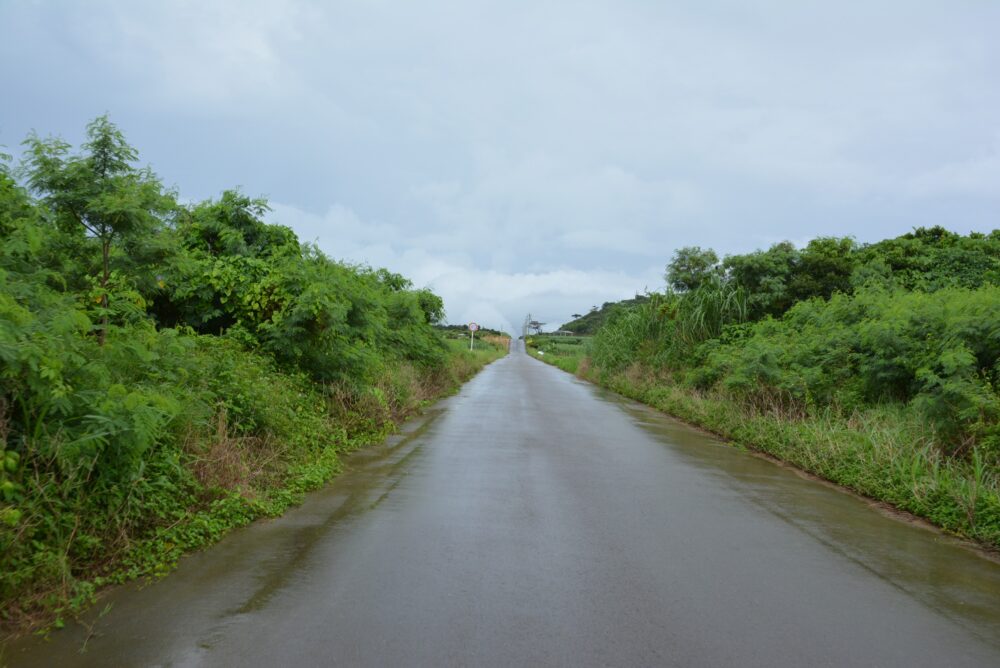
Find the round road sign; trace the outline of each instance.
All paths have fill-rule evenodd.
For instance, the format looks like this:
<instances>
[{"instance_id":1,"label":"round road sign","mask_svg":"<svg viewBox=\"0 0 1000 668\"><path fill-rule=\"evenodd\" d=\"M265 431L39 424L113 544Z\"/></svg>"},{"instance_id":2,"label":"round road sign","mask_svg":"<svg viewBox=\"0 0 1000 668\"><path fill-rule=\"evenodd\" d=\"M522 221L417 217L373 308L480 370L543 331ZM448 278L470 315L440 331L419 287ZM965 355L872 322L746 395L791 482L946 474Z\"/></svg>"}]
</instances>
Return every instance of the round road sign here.
<instances>
[{"instance_id":1,"label":"round road sign","mask_svg":"<svg viewBox=\"0 0 1000 668\"><path fill-rule=\"evenodd\" d=\"M470 322L468 326L469 330L474 332L480 329L480 327L477 323L473 322Z\"/></svg>"}]
</instances>

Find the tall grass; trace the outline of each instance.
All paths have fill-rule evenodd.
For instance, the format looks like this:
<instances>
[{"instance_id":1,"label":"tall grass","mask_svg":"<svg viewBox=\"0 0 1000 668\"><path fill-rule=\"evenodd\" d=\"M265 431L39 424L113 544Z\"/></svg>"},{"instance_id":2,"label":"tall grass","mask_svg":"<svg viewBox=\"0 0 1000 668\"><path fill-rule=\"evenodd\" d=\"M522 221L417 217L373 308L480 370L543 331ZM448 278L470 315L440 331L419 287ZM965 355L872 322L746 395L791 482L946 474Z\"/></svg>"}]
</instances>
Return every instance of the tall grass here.
<instances>
[{"instance_id":1,"label":"tall grass","mask_svg":"<svg viewBox=\"0 0 1000 668\"><path fill-rule=\"evenodd\" d=\"M749 295L747 291L714 275L696 289L685 293L651 294L649 300L632 308L619 311L606 322L593 338L590 353L596 365L607 371L619 370L638 359L652 360L659 364L668 364L690 356L699 344L719 336L727 326L745 323L749 315Z\"/></svg>"},{"instance_id":2,"label":"tall grass","mask_svg":"<svg viewBox=\"0 0 1000 668\"><path fill-rule=\"evenodd\" d=\"M581 361L585 358L589 337L573 337L540 335L531 337L527 340L526 350L534 357L572 374L576 374Z\"/></svg>"},{"instance_id":3,"label":"tall grass","mask_svg":"<svg viewBox=\"0 0 1000 668\"><path fill-rule=\"evenodd\" d=\"M675 326L668 316L676 307L676 300L673 296L653 295L651 300L629 309L615 313L590 341L589 353L597 366L610 371L622 369L638 357L655 357L662 349L661 342L667 340L672 336Z\"/></svg>"},{"instance_id":4,"label":"tall grass","mask_svg":"<svg viewBox=\"0 0 1000 668\"><path fill-rule=\"evenodd\" d=\"M678 341L685 346L692 347L706 340L718 337L725 326L746 322L749 314L749 293L734 282L726 282L716 275L712 275L698 288L675 299L672 317L676 324L674 332Z\"/></svg>"}]
</instances>

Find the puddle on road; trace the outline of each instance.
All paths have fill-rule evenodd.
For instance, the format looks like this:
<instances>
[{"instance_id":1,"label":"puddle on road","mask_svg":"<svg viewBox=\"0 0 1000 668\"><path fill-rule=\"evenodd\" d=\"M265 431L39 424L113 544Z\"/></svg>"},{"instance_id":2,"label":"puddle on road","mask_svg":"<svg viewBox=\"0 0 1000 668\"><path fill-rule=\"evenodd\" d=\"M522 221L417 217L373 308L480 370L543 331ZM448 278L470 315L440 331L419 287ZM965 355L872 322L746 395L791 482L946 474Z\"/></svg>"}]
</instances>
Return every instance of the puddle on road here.
<instances>
[{"instance_id":1,"label":"puddle on road","mask_svg":"<svg viewBox=\"0 0 1000 668\"><path fill-rule=\"evenodd\" d=\"M977 631L981 639L1000 647L1000 564L993 554L917 522L885 512L867 500L835 486L729 444L644 405L587 383L598 398L621 408L635 424L669 448L671 453L716 479L750 503L775 516L886 583L941 614Z\"/></svg>"}]
</instances>

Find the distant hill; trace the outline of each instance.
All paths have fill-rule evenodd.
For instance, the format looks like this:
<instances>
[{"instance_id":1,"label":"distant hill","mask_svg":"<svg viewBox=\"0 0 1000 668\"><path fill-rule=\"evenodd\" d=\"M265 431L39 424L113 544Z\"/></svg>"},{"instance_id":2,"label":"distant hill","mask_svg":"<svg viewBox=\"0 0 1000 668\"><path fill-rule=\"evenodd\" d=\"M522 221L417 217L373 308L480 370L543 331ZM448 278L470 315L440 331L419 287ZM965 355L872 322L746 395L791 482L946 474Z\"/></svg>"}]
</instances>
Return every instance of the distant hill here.
<instances>
[{"instance_id":1,"label":"distant hill","mask_svg":"<svg viewBox=\"0 0 1000 668\"><path fill-rule=\"evenodd\" d=\"M607 319L613 313L620 309L648 302L649 297L645 295L638 295L634 298L616 302L606 302L599 308L592 309L589 313L562 325L559 329L570 331L575 334L588 335L594 334Z\"/></svg>"},{"instance_id":2,"label":"distant hill","mask_svg":"<svg viewBox=\"0 0 1000 668\"><path fill-rule=\"evenodd\" d=\"M461 334L468 337L468 324L454 324L444 325L438 324L433 327L446 334ZM477 332L477 336L487 335L498 336L510 336L508 333L489 328L482 328Z\"/></svg>"}]
</instances>

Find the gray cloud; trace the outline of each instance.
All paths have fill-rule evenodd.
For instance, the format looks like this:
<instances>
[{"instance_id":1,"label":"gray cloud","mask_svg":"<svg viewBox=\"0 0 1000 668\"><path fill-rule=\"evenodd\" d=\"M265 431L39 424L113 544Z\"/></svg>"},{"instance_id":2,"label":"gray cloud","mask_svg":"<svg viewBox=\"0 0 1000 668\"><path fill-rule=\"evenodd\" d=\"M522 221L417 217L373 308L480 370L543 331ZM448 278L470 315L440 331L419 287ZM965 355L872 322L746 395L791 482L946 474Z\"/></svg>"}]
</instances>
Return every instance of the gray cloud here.
<instances>
[{"instance_id":1,"label":"gray cloud","mask_svg":"<svg viewBox=\"0 0 1000 668\"><path fill-rule=\"evenodd\" d=\"M335 257L393 268L442 293L451 318L517 323L526 311L555 324L595 304L659 286L663 266L674 248L692 243L737 253L786 238L799 241L821 234L849 234L868 241L939 222L960 231L995 228L1000 194L1000 92L995 76L1000 54L993 27L1000 24L1000 5L984 1L760 2L599 3L595 2L274 2L68 3L52 1L0 4L0 83L8 101L0 111L0 143L13 148L31 127L77 140L87 119L108 110L157 171L189 197L203 199L235 184L275 202L274 220L287 223Z\"/></svg>"}]
</instances>

